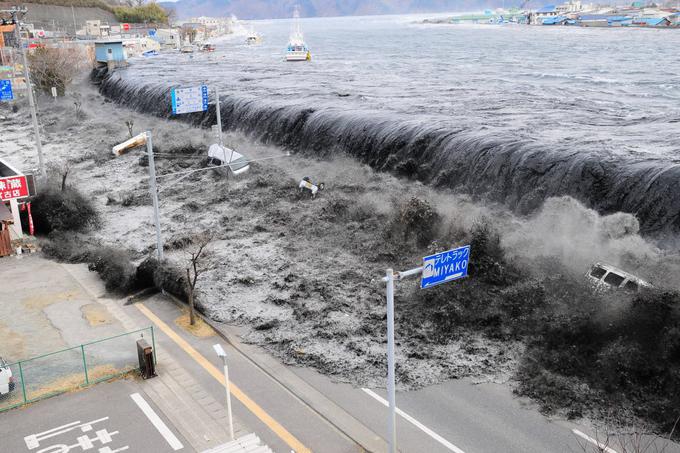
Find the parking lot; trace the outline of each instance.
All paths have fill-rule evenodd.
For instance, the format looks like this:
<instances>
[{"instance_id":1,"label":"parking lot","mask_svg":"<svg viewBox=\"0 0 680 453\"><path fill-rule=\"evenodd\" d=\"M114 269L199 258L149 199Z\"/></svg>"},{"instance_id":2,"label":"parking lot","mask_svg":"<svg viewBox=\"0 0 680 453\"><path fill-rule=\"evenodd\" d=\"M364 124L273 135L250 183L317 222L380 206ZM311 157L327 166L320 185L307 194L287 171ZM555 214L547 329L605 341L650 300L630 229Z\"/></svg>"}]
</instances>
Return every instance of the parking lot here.
<instances>
[{"instance_id":1,"label":"parking lot","mask_svg":"<svg viewBox=\"0 0 680 453\"><path fill-rule=\"evenodd\" d=\"M134 452L195 452L134 380L121 380L99 385L84 391L61 395L23 408L0 413L0 451L16 453L24 452L47 453L69 453L85 451L101 453Z\"/></svg>"}]
</instances>

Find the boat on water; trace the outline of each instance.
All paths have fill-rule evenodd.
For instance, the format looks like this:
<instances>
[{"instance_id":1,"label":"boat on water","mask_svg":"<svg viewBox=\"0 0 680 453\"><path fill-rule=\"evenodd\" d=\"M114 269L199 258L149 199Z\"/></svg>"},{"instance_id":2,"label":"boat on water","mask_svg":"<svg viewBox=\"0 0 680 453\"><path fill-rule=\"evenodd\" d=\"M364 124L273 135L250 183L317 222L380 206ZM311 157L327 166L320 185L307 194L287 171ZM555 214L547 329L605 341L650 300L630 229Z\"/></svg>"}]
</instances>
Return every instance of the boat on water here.
<instances>
[{"instance_id":1,"label":"boat on water","mask_svg":"<svg viewBox=\"0 0 680 453\"><path fill-rule=\"evenodd\" d=\"M253 30L252 26L246 38L246 44L251 45L255 45L261 43L262 39L262 36L258 33Z\"/></svg>"},{"instance_id":2,"label":"boat on water","mask_svg":"<svg viewBox=\"0 0 680 453\"><path fill-rule=\"evenodd\" d=\"M288 46L286 52L286 61L311 61L311 53L304 41L304 37L300 27L298 10L296 8L294 15L294 21L289 40Z\"/></svg>"},{"instance_id":3,"label":"boat on water","mask_svg":"<svg viewBox=\"0 0 680 453\"><path fill-rule=\"evenodd\" d=\"M215 45L211 43L205 43L201 45L200 50L203 52L214 52L216 49Z\"/></svg>"},{"instance_id":4,"label":"boat on water","mask_svg":"<svg viewBox=\"0 0 680 453\"><path fill-rule=\"evenodd\" d=\"M191 44L185 43L185 44L181 46L180 51L182 53L193 53L194 51L194 46Z\"/></svg>"}]
</instances>

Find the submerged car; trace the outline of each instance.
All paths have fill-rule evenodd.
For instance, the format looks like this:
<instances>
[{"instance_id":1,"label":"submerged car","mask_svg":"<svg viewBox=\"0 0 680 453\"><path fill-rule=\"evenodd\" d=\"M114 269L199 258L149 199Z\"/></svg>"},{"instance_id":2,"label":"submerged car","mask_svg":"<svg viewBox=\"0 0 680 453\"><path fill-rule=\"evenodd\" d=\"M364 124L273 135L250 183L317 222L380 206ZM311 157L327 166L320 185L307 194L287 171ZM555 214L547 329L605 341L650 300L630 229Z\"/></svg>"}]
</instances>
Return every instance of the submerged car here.
<instances>
[{"instance_id":1,"label":"submerged car","mask_svg":"<svg viewBox=\"0 0 680 453\"><path fill-rule=\"evenodd\" d=\"M214 144L209 147L208 154L208 165L219 167L228 166L232 173L236 175L243 173L249 170L250 166L249 161L241 154L229 148L216 144Z\"/></svg>"},{"instance_id":2,"label":"submerged car","mask_svg":"<svg viewBox=\"0 0 680 453\"><path fill-rule=\"evenodd\" d=\"M10 368L7 363L4 359L0 357L0 397L8 394L14 391L16 384Z\"/></svg>"},{"instance_id":3,"label":"submerged car","mask_svg":"<svg viewBox=\"0 0 680 453\"><path fill-rule=\"evenodd\" d=\"M592 265L586 276L596 289L600 290L617 289L621 289L632 292L636 292L643 288L652 288L653 286L648 282L618 268L608 264L598 262Z\"/></svg>"}]
</instances>

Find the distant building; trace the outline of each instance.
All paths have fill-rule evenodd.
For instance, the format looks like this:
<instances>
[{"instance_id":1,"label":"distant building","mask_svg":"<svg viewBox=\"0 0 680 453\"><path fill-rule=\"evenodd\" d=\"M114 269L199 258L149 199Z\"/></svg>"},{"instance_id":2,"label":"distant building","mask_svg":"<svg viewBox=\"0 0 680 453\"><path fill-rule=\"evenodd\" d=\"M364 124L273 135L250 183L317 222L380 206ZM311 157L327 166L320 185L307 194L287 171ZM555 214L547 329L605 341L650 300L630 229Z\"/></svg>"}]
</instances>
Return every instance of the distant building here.
<instances>
[{"instance_id":1,"label":"distant building","mask_svg":"<svg viewBox=\"0 0 680 453\"><path fill-rule=\"evenodd\" d=\"M161 48L179 49L181 46L180 31L176 29L169 29L158 29L154 37L153 38L160 44Z\"/></svg>"},{"instance_id":2,"label":"distant building","mask_svg":"<svg viewBox=\"0 0 680 453\"><path fill-rule=\"evenodd\" d=\"M15 47L15 25L0 25L0 48L5 47Z\"/></svg>"},{"instance_id":3,"label":"distant building","mask_svg":"<svg viewBox=\"0 0 680 453\"><path fill-rule=\"evenodd\" d=\"M578 0L571 0L555 7L558 15L562 15L570 13L577 13L583 11L584 8L582 2Z\"/></svg>"},{"instance_id":4,"label":"distant building","mask_svg":"<svg viewBox=\"0 0 680 453\"><path fill-rule=\"evenodd\" d=\"M632 25L642 27L667 27L671 25L671 22L666 18L637 17L632 20Z\"/></svg>"}]
</instances>

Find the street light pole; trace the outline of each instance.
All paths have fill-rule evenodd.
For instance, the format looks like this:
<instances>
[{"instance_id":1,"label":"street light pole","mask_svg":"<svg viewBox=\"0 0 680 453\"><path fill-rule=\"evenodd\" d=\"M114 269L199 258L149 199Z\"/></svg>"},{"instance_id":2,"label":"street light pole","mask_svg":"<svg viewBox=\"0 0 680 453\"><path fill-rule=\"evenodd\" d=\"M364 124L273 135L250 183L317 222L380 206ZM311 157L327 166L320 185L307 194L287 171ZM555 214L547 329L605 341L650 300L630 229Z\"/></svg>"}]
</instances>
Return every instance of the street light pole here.
<instances>
[{"instance_id":1,"label":"street light pole","mask_svg":"<svg viewBox=\"0 0 680 453\"><path fill-rule=\"evenodd\" d=\"M22 55L25 82L28 94L29 104L31 112L33 126L35 139L35 143L38 154L40 174L45 178L46 174L44 163L41 140L37 116L35 100L34 100L27 59L26 51L23 46L18 17L19 12L25 13L26 9L19 10L19 9L14 8L10 11L15 27L15 33L19 49Z\"/></svg>"},{"instance_id":2,"label":"street light pole","mask_svg":"<svg viewBox=\"0 0 680 453\"><path fill-rule=\"evenodd\" d=\"M151 131L146 131L146 143L148 156L149 172L149 187L153 205L157 244L157 253L159 261L163 261L164 257L163 244L161 233L160 218L158 196L156 181L155 164L153 152L152 135Z\"/></svg>"},{"instance_id":3,"label":"street light pole","mask_svg":"<svg viewBox=\"0 0 680 453\"><path fill-rule=\"evenodd\" d=\"M388 431L389 453L396 453L396 407L395 384L395 349L394 326L394 273L392 269L387 269L385 278L386 284L387 314L387 341L388 369L387 384L389 408L388 423Z\"/></svg>"},{"instance_id":4,"label":"street light pole","mask_svg":"<svg viewBox=\"0 0 680 453\"><path fill-rule=\"evenodd\" d=\"M228 418L229 426L230 440L234 441L234 436L233 421L231 405L230 390L230 383L228 373L227 357L226 353L220 344L214 344L213 347L217 354L223 361L226 394L227 406Z\"/></svg>"}]
</instances>

